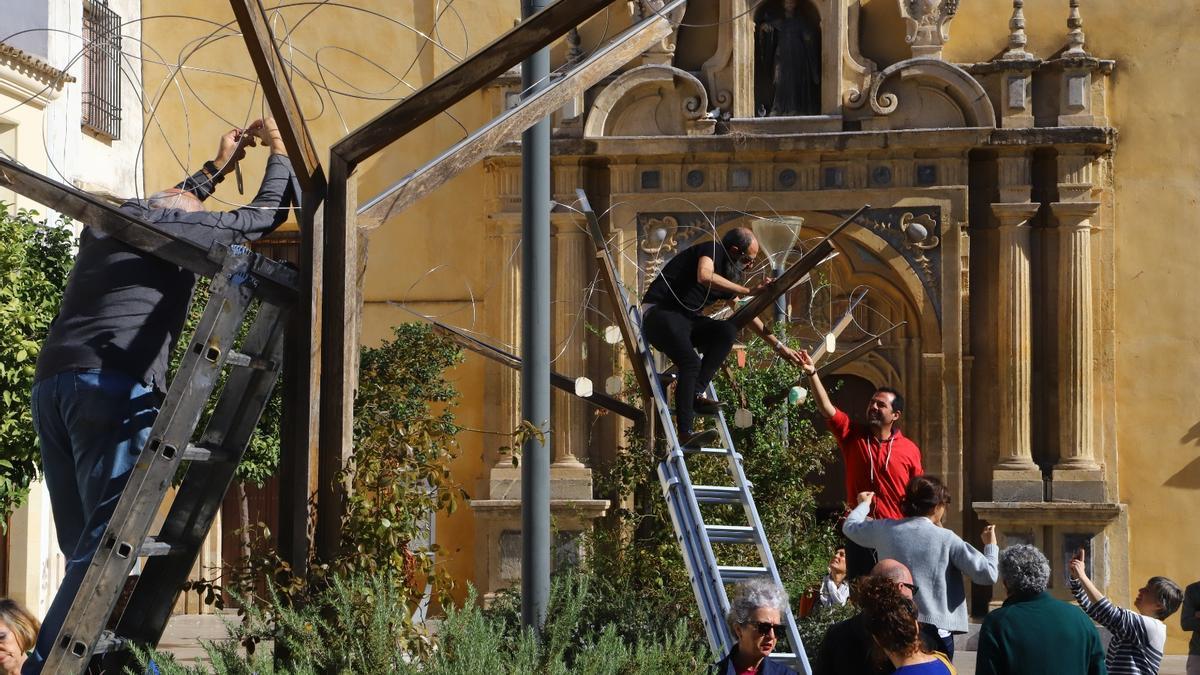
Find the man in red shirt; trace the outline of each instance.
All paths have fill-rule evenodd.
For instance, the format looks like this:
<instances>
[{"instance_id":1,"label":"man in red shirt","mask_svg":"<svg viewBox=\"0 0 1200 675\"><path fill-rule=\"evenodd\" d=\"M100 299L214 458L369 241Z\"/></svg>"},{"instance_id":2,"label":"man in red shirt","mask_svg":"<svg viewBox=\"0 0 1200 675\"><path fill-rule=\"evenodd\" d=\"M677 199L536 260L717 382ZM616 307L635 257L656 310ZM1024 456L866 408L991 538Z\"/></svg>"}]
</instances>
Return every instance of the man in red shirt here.
<instances>
[{"instance_id":1,"label":"man in red shirt","mask_svg":"<svg viewBox=\"0 0 1200 675\"><path fill-rule=\"evenodd\" d=\"M881 387L873 394L866 411L867 425L852 423L847 414L834 406L817 374L815 365L808 353L800 351L801 366L809 375L818 410L827 420L827 425L837 441L845 467L845 483L848 505L856 504L858 493L868 491L876 494L871 514L874 518L903 518L901 507L908 481L915 476L923 474L920 450L912 441L902 435L896 424L902 415L904 405L903 398L894 388ZM875 563L873 551L846 541L847 572L850 579L867 574Z\"/></svg>"}]
</instances>

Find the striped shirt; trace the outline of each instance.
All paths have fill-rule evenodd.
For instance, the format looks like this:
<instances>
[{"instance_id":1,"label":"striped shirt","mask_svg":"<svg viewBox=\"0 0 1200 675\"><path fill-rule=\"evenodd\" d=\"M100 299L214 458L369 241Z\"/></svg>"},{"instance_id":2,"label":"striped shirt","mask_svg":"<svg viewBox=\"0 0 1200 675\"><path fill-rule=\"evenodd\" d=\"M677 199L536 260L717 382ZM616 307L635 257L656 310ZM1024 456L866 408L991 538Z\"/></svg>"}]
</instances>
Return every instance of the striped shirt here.
<instances>
[{"instance_id":1,"label":"striped shirt","mask_svg":"<svg viewBox=\"0 0 1200 675\"><path fill-rule=\"evenodd\" d=\"M1112 638L1108 645L1105 661L1108 675L1156 675L1162 662L1166 639L1166 625L1158 619L1114 606L1107 598L1101 598L1099 602L1092 602L1078 579L1070 579L1070 586L1074 596L1088 616L1111 632Z\"/></svg>"}]
</instances>

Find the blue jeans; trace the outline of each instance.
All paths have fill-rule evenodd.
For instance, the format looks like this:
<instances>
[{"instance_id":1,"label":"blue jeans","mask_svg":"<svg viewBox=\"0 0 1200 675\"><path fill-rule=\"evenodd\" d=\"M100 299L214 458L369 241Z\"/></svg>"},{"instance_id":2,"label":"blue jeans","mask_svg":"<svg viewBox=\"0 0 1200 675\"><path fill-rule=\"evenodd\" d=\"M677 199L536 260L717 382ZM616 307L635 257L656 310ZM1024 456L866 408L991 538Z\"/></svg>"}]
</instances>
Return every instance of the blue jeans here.
<instances>
[{"instance_id":1,"label":"blue jeans","mask_svg":"<svg viewBox=\"0 0 1200 675\"><path fill-rule=\"evenodd\" d=\"M60 548L67 559L64 579L43 622L35 650L23 667L23 675L38 674L54 643L136 461L148 439L162 400L160 394L132 377L114 371L81 370L62 373L35 383L32 392L32 415L42 454L44 479L48 488Z\"/></svg>"}]
</instances>

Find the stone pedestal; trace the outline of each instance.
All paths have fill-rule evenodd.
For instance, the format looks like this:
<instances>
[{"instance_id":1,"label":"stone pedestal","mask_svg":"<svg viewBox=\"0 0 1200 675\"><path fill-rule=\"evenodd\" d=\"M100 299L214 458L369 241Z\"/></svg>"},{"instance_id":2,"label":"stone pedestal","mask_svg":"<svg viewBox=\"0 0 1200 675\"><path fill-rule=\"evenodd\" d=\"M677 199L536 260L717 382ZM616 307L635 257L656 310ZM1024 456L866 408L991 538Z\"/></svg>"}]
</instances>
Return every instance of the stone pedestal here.
<instances>
[{"instance_id":1,"label":"stone pedestal","mask_svg":"<svg viewBox=\"0 0 1200 675\"><path fill-rule=\"evenodd\" d=\"M487 603L497 591L519 583L521 576L521 503L519 499L489 499L470 501L476 520L476 536L477 558L475 582ZM592 521L605 515L609 504L608 500L582 499L551 499L553 532L552 570L577 563L583 555L581 535L591 527Z\"/></svg>"},{"instance_id":2,"label":"stone pedestal","mask_svg":"<svg viewBox=\"0 0 1200 675\"><path fill-rule=\"evenodd\" d=\"M996 526L1000 548L1018 544L1034 545L1045 554L1051 564L1050 591L1056 598L1071 601L1071 595L1066 583L1068 571L1067 564L1076 549L1087 549L1091 576L1101 588L1106 589L1118 605L1128 606L1128 518L1126 505L1114 503L1038 502L978 502L971 504L981 520ZM992 609L1004 600L1004 585L998 582L993 589Z\"/></svg>"},{"instance_id":3,"label":"stone pedestal","mask_svg":"<svg viewBox=\"0 0 1200 675\"><path fill-rule=\"evenodd\" d=\"M1031 440L1031 322L1030 219L1038 212L1038 205L1030 203L996 203L991 206L998 222L998 289L999 293L997 339L999 371L999 458L993 472L993 498L998 501L1040 501L1043 497L1043 483L1041 469L1032 461Z\"/></svg>"},{"instance_id":4,"label":"stone pedestal","mask_svg":"<svg viewBox=\"0 0 1200 675\"><path fill-rule=\"evenodd\" d=\"M1104 475L1095 455L1093 424L1094 402L1094 338L1090 219L1099 207L1099 202L1059 202L1051 205L1059 229L1058 286L1059 324L1057 333L1059 384L1058 390L1059 458L1053 473L1055 498L1085 501L1103 501L1105 497Z\"/></svg>"}]
</instances>

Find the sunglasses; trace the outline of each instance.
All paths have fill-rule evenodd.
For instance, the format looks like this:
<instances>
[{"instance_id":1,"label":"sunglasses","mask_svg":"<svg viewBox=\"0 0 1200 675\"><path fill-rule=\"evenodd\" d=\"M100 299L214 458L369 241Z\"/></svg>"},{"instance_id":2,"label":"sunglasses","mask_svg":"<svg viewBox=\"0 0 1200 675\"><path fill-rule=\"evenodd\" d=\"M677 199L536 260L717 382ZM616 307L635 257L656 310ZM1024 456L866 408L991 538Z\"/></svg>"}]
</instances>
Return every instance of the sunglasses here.
<instances>
[{"instance_id":1,"label":"sunglasses","mask_svg":"<svg viewBox=\"0 0 1200 675\"><path fill-rule=\"evenodd\" d=\"M906 588L915 596L918 592L918 587L910 583L904 582L897 582L897 585Z\"/></svg>"},{"instance_id":2,"label":"sunglasses","mask_svg":"<svg viewBox=\"0 0 1200 675\"><path fill-rule=\"evenodd\" d=\"M760 635L765 636L773 631L776 636L782 635L784 624L774 624L770 622L746 622L742 625L749 625L754 627Z\"/></svg>"}]
</instances>

